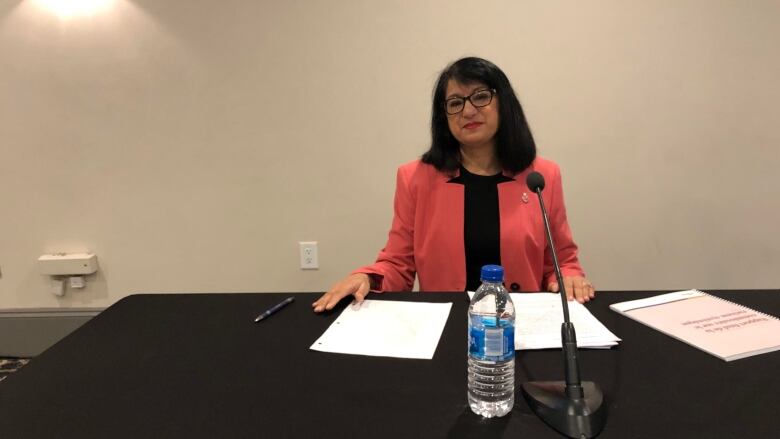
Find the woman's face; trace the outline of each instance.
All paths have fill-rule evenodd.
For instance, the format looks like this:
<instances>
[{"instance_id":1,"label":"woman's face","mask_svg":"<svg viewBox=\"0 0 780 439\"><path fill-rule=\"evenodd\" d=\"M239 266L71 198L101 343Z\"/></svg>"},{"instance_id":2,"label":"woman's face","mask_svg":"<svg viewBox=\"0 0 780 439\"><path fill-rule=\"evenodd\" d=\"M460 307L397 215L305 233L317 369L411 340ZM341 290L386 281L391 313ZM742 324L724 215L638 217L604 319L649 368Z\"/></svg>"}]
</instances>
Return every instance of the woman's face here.
<instances>
[{"instance_id":1,"label":"woman's face","mask_svg":"<svg viewBox=\"0 0 780 439\"><path fill-rule=\"evenodd\" d=\"M450 131L463 147L495 147L495 136L499 125L498 96L492 95L492 100L485 106L477 107L467 98L461 112L454 114L448 114L447 118ZM454 102L446 100L453 98L463 98L471 96L473 100L480 104L480 97L483 101L487 97L479 91L490 91L489 87L481 83L462 84L454 80L449 80L445 96L445 108Z\"/></svg>"}]
</instances>

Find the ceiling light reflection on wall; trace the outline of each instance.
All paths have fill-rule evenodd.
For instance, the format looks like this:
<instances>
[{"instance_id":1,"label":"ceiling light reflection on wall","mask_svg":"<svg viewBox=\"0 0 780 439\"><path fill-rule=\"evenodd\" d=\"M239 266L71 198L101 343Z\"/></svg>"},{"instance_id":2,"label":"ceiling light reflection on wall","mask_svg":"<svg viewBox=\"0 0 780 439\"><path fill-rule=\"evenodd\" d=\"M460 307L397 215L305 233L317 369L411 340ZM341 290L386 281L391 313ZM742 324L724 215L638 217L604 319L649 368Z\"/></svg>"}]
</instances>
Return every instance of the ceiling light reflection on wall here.
<instances>
[{"instance_id":1,"label":"ceiling light reflection on wall","mask_svg":"<svg viewBox=\"0 0 780 439\"><path fill-rule=\"evenodd\" d=\"M86 16L91 16L109 9L113 6L116 0L34 0L35 4L40 7L55 14L60 18L65 19Z\"/></svg>"}]
</instances>

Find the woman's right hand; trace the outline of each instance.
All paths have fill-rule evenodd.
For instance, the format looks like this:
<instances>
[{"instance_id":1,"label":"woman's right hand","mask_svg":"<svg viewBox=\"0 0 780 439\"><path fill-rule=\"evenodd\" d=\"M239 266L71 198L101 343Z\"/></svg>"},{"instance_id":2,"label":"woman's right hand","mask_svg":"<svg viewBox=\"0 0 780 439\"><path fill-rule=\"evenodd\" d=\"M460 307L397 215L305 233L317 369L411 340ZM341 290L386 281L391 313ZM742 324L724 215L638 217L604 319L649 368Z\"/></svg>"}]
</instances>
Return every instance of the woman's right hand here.
<instances>
[{"instance_id":1,"label":"woman's right hand","mask_svg":"<svg viewBox=\"0 0 780 439\"><path fill-rule=\"evenodd\" d=\"M313 311L318 313L327 310L331 310L340 300L349 295L353 295L358 303L363 301L370 289L370 279L369 275L362 273L357 273L348 276L335 284L324 294L316 301L312 303Z\"/></svg>"}]
</instances>

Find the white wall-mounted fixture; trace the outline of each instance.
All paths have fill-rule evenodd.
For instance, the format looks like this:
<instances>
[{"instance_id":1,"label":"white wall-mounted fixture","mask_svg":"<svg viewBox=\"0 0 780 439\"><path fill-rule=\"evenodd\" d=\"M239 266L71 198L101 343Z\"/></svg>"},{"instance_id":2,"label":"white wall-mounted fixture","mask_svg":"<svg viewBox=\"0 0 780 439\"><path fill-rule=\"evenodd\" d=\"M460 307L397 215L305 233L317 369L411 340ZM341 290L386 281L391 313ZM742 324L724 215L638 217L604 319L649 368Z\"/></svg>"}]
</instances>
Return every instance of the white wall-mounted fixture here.
<instances>
[{"instance_id":1,"label":"white wall-mounted fixture","mask_svg":"<svg viewBox=\"0 0 780 439\"><path fill-rule=\"evenodd\" d=\"M300 253L300 268L307 270L313 270L318 269L318 256L317 241L299 241Z\"/></svg>"},{"instance_id":2,"label":"white wall-mounted fixture","mask_svg":"<svg viewBox=\"0 0 780 439\"><path fill-rule=\"evenodd\" d=\"M85 288L86 284L86 280L83 276L95 273L98 269L97 256L92 253L58 253L42 255L38 259L38 266L41 274L50 276L50 280L49 291L56 296L64 296L66 289L66 277L70 288L77 289Z\"/></svg>"},{"instance_id":3,"label":"white wall-mounted fixture","mask_svg":"<svg viewBox=\"0 0 780 439\"><path fill-rule=\"evenodd\" d=\"M74 275L86 275L94 273L98 270L97 256L92 253L74 253L70 254L64 253L59 253L55 254L49 254L43 255L38 258L38 264L41 274L54 276L55 275L67 276Z\"/></svg>"}]
</instances>

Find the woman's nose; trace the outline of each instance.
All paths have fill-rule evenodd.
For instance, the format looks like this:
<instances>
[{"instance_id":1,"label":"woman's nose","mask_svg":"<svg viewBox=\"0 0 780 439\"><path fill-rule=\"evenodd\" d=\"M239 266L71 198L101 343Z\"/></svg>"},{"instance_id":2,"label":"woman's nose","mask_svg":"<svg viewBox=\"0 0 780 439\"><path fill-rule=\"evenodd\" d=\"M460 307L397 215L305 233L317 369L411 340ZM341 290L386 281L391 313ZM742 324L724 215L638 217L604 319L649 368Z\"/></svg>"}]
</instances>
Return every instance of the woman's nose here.
<instances>
[{"instance_id":1,"label":"woman's nose","mask_svg":"<svg viewBox=\"0 0 780 439\"><path fill-rule=\"evenodd\" d=\"M472 104L470 100L466 100L464 104L464 107L462 111L464 117L465 116L471 116L475 114L478 111L476 107Z\"/></svg>"}]
</instances>

